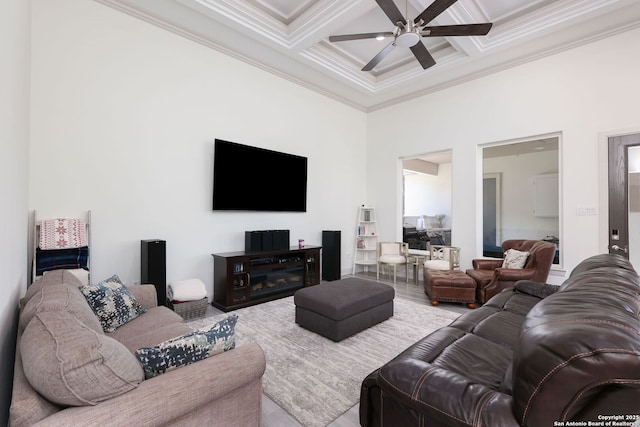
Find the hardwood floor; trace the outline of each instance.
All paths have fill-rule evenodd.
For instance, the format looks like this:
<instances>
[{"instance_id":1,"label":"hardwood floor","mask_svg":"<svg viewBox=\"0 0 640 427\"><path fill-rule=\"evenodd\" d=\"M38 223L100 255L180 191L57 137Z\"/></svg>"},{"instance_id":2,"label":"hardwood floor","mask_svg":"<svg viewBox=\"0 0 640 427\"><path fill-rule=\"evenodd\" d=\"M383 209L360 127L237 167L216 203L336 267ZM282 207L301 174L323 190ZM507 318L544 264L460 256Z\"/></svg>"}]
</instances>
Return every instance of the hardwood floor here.
<instances>
[{"instance_id":1,"label":"hardwood floor","mask_svg":"<svg viewBox=\"0 0 640 427\"><path fill-rule=\"evenodd\" d=\"M408 284L404 276L398 275L395 285L392 278L381 274L379 282L387 284L394 287L396 298L407 299L420 304L431 305L424 291L422 277L419 278L419 283L417 286L412 272L410 272ZM294 418L274 402L267 396L263 393L262 402L262 418L261 427L304 427ZM327 427L359 427L359 404L355 404L352 408L328 425ZM457 312L461 314L469 311L465 304L449 303L442 302L436 308ZM357 273L354 277L361 277L376 280L376 271L365 273ZM221 311L209 305L205 316L210 316L223 313Z\"/></svg>"}]
</instances>

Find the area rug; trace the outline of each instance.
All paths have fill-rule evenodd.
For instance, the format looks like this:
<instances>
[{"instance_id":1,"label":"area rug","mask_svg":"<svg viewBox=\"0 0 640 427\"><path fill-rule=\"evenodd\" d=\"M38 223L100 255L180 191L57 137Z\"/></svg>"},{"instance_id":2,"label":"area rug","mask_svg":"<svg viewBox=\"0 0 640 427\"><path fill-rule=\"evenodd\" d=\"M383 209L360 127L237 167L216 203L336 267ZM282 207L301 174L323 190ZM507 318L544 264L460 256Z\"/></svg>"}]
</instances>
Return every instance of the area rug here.
<instances>
[{"instance_id":1,"label":"area rug","mask_svg":"<svg viewBox=\"0 0 640 427\"><path fill-rule=\"evenodd\" d=\"M257 342L265 352L267 364L263 380L263 392L306 427L322 427L330 423L359 402L361 383L366 376L422 337L439 328L447 325L460 314L398 298L394 299L394 314L390 319L337 343L300 327L295 322L295 308L292 296L234 311L239 316L236 328L236 347L251 342ZM228 313L189 322L191 329L198 329L226 317Z\"/></svg>"}]
</instances>

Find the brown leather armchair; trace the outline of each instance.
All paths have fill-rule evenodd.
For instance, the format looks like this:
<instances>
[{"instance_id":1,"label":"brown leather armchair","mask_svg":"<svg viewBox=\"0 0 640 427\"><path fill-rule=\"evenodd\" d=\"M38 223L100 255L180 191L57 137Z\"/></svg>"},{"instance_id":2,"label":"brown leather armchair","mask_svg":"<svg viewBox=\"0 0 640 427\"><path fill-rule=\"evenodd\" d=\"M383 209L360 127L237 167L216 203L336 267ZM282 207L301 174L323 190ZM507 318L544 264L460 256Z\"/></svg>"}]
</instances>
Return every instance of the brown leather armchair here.
<instances>
[{"instance_id":1,"label":"brown leather armchair","mask_svg":"<svg viewBox=\"0 0 640 427\"><path fill-rule=\"evenodd\" d=\"M546 282L552 264L556 249L555 244L543 241L514 239L504 241L502 245L503 253L510 249L530 253L522 269L502 268L503 259L476 259L472 260L473 269L469 269L465 272L477 282L476 299L481 303L485 303L493 296L505 289L514 286L518 280L530 280L538 282Z\"/></svg>"}]
</instances>

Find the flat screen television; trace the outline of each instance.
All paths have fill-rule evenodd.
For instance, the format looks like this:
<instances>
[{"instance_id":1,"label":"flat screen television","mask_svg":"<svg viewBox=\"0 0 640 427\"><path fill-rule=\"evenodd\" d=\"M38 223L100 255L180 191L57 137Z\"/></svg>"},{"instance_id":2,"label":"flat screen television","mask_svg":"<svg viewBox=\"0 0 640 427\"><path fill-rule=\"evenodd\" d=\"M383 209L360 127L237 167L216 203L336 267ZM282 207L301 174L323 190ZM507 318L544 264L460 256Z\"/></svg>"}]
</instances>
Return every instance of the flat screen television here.
<instances>
[{"instance_id":1,"label":"flat screen television","mask_svg":"<svg viewBox=\"0 0 640 427\"><path fill-rule=\"evenodd\" d=\"M301 156L215 139L213 177L213 211L245 211L306 212L307 182L307 158Z\"/></svg>"}]
</instances>

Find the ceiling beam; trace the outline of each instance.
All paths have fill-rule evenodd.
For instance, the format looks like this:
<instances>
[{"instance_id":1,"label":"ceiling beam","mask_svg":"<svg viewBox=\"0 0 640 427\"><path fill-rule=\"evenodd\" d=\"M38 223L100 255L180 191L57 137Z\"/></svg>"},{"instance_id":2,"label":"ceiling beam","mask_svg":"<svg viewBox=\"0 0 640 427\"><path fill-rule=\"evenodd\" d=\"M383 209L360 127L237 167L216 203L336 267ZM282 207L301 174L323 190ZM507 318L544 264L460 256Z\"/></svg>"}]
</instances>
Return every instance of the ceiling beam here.
<instances>
[{"instance_id":1,"label":"ceiling beam","mask_svg":"<svg viewBox=\"0 0 640 427\"><path fill-rule=\"evenodd\" d=\"M418 173L433 175L438 175L439 165L435 163L430 162L418 159L409 159L403 161L403 169L413 172Z\"/></svg>"}]
</instances>

